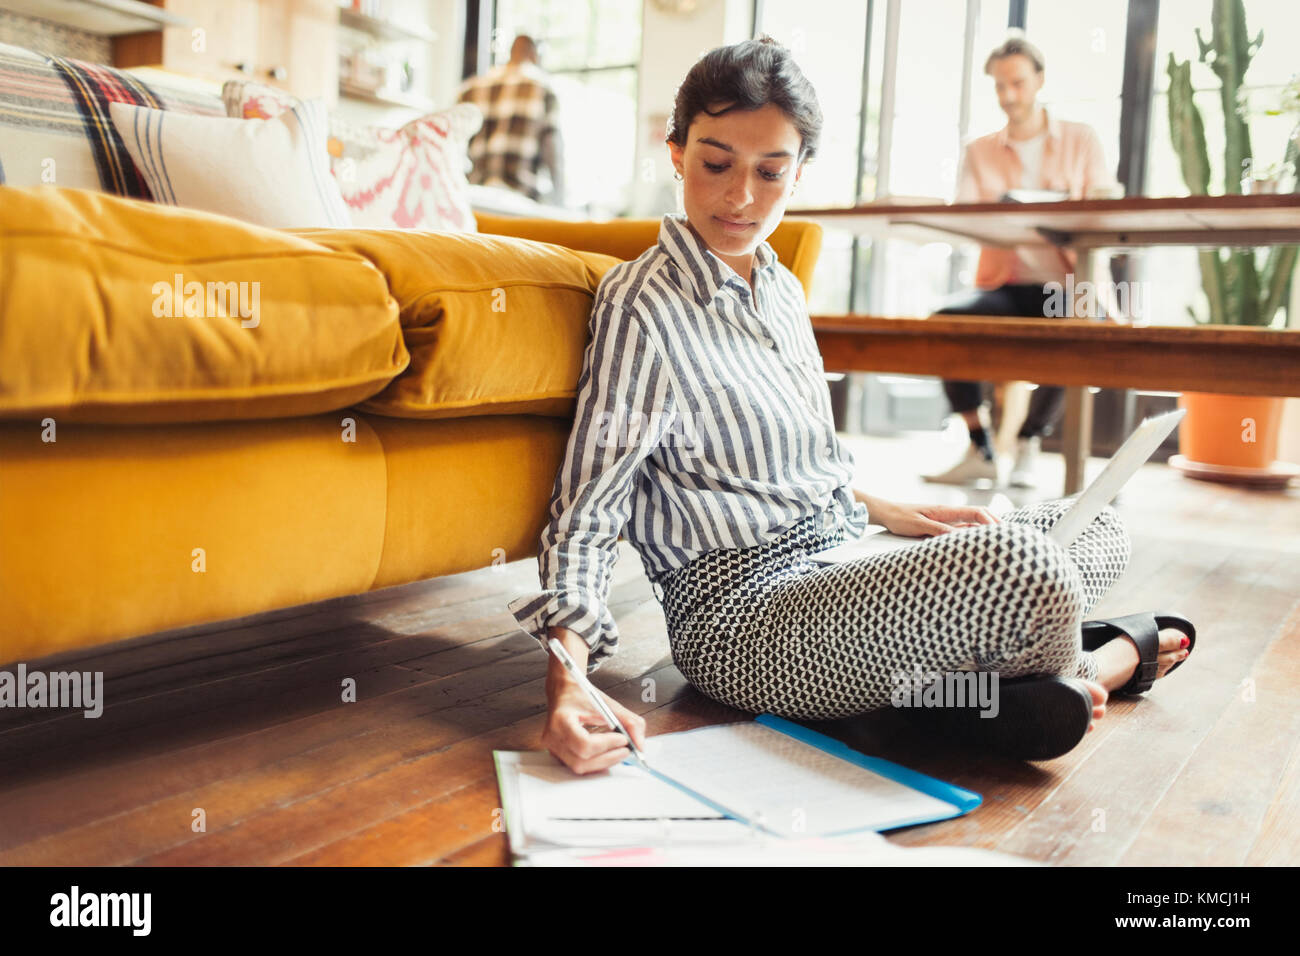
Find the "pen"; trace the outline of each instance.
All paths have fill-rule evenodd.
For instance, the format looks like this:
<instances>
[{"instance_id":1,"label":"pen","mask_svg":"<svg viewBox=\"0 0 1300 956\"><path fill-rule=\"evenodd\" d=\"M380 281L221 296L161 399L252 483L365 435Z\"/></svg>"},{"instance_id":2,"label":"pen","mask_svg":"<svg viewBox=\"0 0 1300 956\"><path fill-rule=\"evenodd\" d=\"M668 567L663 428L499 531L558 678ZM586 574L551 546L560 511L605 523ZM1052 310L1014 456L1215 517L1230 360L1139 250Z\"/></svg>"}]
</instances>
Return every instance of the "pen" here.
<instances>
[{"instance_id":1,"label":"pen","mask_svg":"<svg viewBox=\"0 0 1300 956\"><path fill-rule=\"evenodd\" d=\"M627 738L629 748L639 764L649 767L645 761L643 752L637 747L630 734L602 699L599 694L558 639L553 637L548 639L548 647L561 663L569 674L577 681L601 715L610 726Z\"/></svg>"}]
</instances>

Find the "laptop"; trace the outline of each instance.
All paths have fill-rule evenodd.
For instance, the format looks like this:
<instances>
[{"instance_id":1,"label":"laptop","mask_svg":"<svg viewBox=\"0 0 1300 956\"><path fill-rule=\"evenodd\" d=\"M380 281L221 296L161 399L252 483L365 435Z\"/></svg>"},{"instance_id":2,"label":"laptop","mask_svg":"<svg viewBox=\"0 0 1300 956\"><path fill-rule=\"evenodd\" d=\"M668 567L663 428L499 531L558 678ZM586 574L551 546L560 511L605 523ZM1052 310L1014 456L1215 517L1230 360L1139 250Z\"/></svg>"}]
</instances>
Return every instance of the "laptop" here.
<instances>
[{"instance_id":1,"label":"laptop","mask_svg":"<svg viewBox=\"0 0 1300 956\"><path fill-rule=\"evenodd\" d=\"M1151 456L1186 414L1186 409L1178 409L1143 421L1109 460L1100 474L1074 500L1072 505L1047 532L1048 536L1066 548L1114 499L1122 487ZM809 556L813 563L829 565L915 545L929 539L894 535L881 526L871 524L859 538Z\"/></svg>"}]
</instances>

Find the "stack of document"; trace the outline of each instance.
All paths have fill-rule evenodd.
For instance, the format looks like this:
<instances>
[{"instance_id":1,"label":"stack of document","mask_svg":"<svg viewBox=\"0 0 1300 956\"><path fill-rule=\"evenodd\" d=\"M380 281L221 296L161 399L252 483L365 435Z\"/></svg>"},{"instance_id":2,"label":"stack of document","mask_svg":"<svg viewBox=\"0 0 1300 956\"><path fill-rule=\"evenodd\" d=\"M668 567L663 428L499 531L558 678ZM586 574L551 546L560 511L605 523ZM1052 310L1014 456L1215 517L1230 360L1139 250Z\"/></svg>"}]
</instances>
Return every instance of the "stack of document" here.
<instances>
[{"instance_id":1,"label":"stack of document","mask_svg":"<svg viewBox=\"0 0 1300 956\"><path fill-rule=\"evenodd\" d=\"M905 849L889 843L876 831L955 817L979 806L979 795L886 761L857 753L838 741L768 714L755 720L648 738L645 766L628 761L600 774L577 775L545 752L495 752L495 758L511 852L517 865L1025 865L1027 861L983 850L956 848Z\"/></svg>"}]
</instances>

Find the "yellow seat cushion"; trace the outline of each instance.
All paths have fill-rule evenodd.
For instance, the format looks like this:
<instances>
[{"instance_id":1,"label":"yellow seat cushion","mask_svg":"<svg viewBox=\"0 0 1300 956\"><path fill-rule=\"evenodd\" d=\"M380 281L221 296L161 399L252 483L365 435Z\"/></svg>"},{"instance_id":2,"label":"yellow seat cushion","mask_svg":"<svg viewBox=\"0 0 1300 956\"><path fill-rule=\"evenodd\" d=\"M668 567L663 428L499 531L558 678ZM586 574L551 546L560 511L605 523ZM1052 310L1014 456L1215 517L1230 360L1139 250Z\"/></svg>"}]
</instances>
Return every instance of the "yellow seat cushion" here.
<instances>
[{"instance_id":1,"label":"yellow seat cushion","mask_svg":"<svg viewBox=\"0 0 1300 956\"><path fill-rule=\"evenodd\" d=\"M113 423L154 423L308 415L352 405L381 389L409 363L393 299L381 274L367 259L281 232L206 213L120 198L95 192L44 187L0 188L0 418Z\"/></svg>"},{"instance_id":2,"label":"yellow seat cushion","mask_svg":"<svg viewBox=\"0 0 1300 956\"><path fill-rule=\"evenodd\" d=\"M163 630L363 592L372 585L384 552L388 476L383 447L362 417L343 410L315 416L259 421L184 423L144 426L60 424L56 443L42 442L42 429L24 421L0 424L0 664Z\"/></svg>"},{"instance_id":3,"label":"yellow seat cushion","mask_svg":"<svg viewBox=\"0 0 1300 956\"><path fill-rule=\"evenodd\" d=\"M372 587L380 588L535 556L539 537L545 525L556 472L561 464L571 422L565 418L519 415L430 420L401 419L389 416L358 414L357 418L376 434L383 450L387 482L385 525L382 559Z\"/></svg>"},{"instance_id":4,"label":"yellow seat cushion","mask_svg":"<svg viewBox=\"0 0 1300 956\"><path fill-rule=\"evenodd\" d=\"M563 419L521 415L423 421L363 414L347 409L315 416L259 421L131 426L72 424L59 428L57 444L43 443L40 429L25 422L0 422L0 666L105 642L334 598L534 556L571 423ZM314 614L339 613L338 609L315 607ZM188 637L201 651L203 636Z\"/></svg>"},{"instance_id":5,"label":"yellow seat cushion","mask_svg":"<svg viewBox=\"0 0 1300 956\"><path fill-rule=\"evenodd\" d=\"M363 410L396 417L429 418L514 414L571 416L587 340L593 296L605 272L620 260L613 257L522 239L470 234L359 230L294 230L295 234L335 250L366 256L383 272L400 307L400 320L411 359L411 367L381 392L358 406Z\"/></svg>"},{"instance_id":6,"label":"yellow seat cushion","mask_svg":"<svg viewBox=\"0 0 1300 956\"><path fill-rule=\"evenodd\" d=\"M597 222L576 222L560 220L511 217L475 212L479 233L506 235L552 243L574 249L611 255L623 260L635 259L657 243L662 219L619 219ZM813 275L822 244L822 227L813 221L784 218L767 239L778 258L799 280L807 296L811 294Z\"/></svg>"}]
</instances>

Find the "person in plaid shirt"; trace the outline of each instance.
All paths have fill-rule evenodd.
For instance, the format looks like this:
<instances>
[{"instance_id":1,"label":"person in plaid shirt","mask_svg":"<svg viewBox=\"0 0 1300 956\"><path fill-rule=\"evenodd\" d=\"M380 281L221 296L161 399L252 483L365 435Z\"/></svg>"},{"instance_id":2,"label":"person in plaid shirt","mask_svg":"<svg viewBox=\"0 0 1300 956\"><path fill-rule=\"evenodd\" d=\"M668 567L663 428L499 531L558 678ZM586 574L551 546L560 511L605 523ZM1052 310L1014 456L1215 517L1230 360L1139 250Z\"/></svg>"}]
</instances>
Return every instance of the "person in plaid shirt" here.
<instances>
[{"instance_id":1,"label":"person in plaid shirt","mask_svg":"<svg viewBox=\"0 0 1300 956\"><path fill-rule=\"evenodd\" d=\"M514 41L508 63L465 81L457 101L472 103L483 112L484 123L467 148L474 168L468 177L471 183L504 186L536 200L547 199L551 204L562 205L563 195L562 148L558 112L558 99L547 76L537 64L537 48L532 38L521 34ZM539 187L539 173L544 167L552 180L549 195Z\"/></svg>"}]
</instances>

